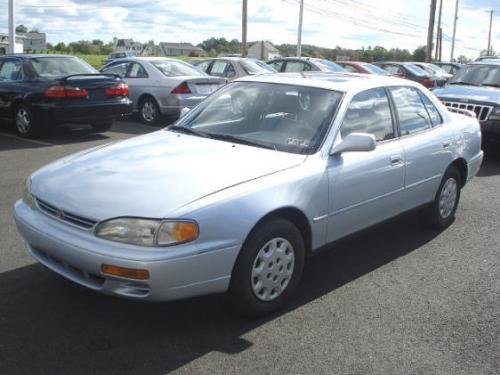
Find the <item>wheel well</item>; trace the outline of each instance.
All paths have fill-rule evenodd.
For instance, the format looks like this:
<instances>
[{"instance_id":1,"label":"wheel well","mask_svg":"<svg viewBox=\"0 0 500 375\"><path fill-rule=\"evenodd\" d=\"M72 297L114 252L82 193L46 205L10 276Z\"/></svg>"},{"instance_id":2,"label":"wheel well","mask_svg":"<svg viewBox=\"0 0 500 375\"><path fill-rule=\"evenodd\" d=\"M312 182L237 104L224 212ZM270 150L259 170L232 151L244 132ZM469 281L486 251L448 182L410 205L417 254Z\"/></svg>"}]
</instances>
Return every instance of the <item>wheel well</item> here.
<instances>
[{"instance_id":1,"label":"wheel well","mask_svg":"<svg viewBox=\"0 0 500 375\"><path fill-rule=\"evenodd\" d=\"M302 234L304 242L306 253L310 253L312 249L312 233L310 225L308 220L304 213L300 210L296 208L292 207L285 207L273 211L269 213L259 220L252 230L266 221L275 218L279 218L290 221L292 223L297 227Z\"/></svg>"},{"instance_id":2,"label":"wheel well","mask_svg":"<svg viewBox=\"0 0 500 375\"><path fill-rule=\"evenodd\" d=\"M15 108L16 109L18 105L22 104L22 99L18 98L16 99L12 102L11 108L13 116L15 112Z\"/></svg>"},{"instance_id":3,"label":"wheel well","mask_svg":"<svg viewBox=\"0 0 500 375\"><path fill-rule=\"evenodd\" d=\"M137 103L138 103L139 106L143 100L148 97L151 98L157 103L157 101L153 95L146 93L144 94L142 94L139 98Z\"/></svg>"},{"instance_id":4,"label":"wheel well","mask_svg":"<svg viewBox=\"0 0 500 375\"><path fill-rule=\"evenodd\" d=\"M461 180L461 186L462 188L465 184L467 179L468 171L467 165L466 161L462 158L459 158L454 161L450 166L451 167L452 166L456 167L460 174Z\"/></svg>"}]
</instances>

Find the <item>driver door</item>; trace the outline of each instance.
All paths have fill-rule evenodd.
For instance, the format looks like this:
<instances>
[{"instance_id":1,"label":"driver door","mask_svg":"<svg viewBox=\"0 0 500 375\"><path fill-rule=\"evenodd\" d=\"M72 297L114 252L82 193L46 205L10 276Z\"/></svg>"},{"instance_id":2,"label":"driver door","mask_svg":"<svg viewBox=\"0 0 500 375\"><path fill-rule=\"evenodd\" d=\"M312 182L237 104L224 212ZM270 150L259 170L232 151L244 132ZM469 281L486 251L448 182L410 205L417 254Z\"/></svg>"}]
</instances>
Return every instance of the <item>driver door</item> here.
<instances>
[{"instance_id":1,"label":"driver door","mask_svg":"<svg viewBox=\"0 0 500 375\"><path fill-rule=\"evenodd\" d=\"M401 206L404 189L404 172L405 166L404 153L397 134L393 115L385 88L376 88L359 93L353 97L338 133L336 142L340 142L342 138L353 132L373 134L378 142L374 150L366 152L345 152L338 155L330 155L327 170L329 182L329 211L327 229L327 243L398 214L401 210Z\"/></svg>"}]
</instances>

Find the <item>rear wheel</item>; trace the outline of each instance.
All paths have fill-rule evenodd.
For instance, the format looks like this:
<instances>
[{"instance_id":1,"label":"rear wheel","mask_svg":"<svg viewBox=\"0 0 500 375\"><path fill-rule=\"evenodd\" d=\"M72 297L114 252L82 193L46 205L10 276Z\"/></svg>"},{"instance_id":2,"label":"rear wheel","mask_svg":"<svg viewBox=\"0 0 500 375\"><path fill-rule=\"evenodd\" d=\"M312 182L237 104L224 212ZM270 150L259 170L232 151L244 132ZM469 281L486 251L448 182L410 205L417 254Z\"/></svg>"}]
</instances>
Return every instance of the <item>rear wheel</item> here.
<instances>
[{"instance_id":1,"label":"rear wheel","mask_svg":"<svg viewBox=\"0 0 500 375\"><path fill-rule=\"evenodd\" d=\"M139 116L141 120L144 124L151 125L155 124L159 121L160 113L158 105L156 101L153 97L147 96L140 100L139 106Z\"/></svg>"},{"instance_id":2,"label":"rear wheel","mask_svg":"<svg viewBox=\"0 0 500 375\"><path fill-rule=\"evenodd\" d=\"M27 138L33 136L37 134L39 130L39 123L36 121L30 108L23 104L19 104L14 110L14 122L16 130L19 136Z\"/></svg>"},{"instance_id":3,"label":"rear wheel","mask_svg":"<svg viewBox=\"0 0 500 375\"><path fill-rule=\"evenodd\" d=\"M241 315L252 317L264 316L280 309L291 299L301 279L304 264L305 250L302 235L295 225L286 220L277 218L265 222L252 231L242 249L234 267L228 294L230 303L234 310Z\"/></svg>"},{"instance_id":4,"label":"rear wheel","mask_svg":"<svg viewBox=\"0 0 500 375\"><path fill-rule=\"evenodd\" d=\"M93 131L97 133L101 133L109 131L113 124L115 122L111 120L112 121L108 121L93 123L91 124Z\"/></svg>"},{"instance_id":5,"label":"rear wheel","mask_svg":"<svg viewBox=\"0 0 500 375\"><path fill-rule=\"evenodd\" d=\"M446 172L442 180L434 201L422 211L423 218L426 225L436 229L442 229L448 227L454 220L456 211L460 197L461 181L461 175L455 166L450 166Z\"/></svg>"}]
</instances>

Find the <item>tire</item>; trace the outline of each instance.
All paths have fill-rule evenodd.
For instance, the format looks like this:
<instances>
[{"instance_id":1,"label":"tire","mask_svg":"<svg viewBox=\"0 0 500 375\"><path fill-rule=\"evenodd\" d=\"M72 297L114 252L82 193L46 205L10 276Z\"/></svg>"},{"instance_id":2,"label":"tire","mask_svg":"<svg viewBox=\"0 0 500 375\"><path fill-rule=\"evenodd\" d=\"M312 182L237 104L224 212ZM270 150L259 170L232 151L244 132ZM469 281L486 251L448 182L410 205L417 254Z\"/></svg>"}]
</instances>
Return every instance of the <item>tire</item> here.
<instances>
[{"instance_id":1,"label":"tire","mask_svg":"<svg viewBox=\"0 0 500 375\"><path fill-rule=\"evenodd\" d=\"M457 168L453 166L450 166L444 175L437 192L434 201L422 211L422 217L424 224L434 229L444 229L453 223L457 207L459 202L462 183L460 174Z\"/></svg>"},{"instance_id":2,"label":"tire","mask_svg":"<svg viewBox=\"0 0 500 375\"><path fill-rule=\"evenodd\" d=\"M31 110L26 104L20 104L15 107L13 115L13 119L16 131L19 136L25 138L29 138L34 136L38 134L40 130L40 125L38 121L34 118Z\"/></svg>"},{"instance_id":3,"label":"tire","mask_svg":"<svg viewBox=\"0 0 500 375\"><path fill-rule=\"evenodd\" d=\"M156 124L159 120L161 115L159 109L158 105L156 101L153 97L147 96L142 98L139 104L139 117L142 123L148 125L152 125Z\"/></svg>"},{"instance_id":4,"label":"tire","mask_svg":"<svg viewBox=\"0 0 500 375\"><path fill-rule=\"evenodd\" d=\"M304 242L301 233L298 228L287 220L276 218L264 222L254 229L245 242L235 264L232 275L229 290L227 294L232 310L241 315L252 318L262 317L278 310L285 306L292 297L301 279L304 264L305 254Z\"/></svg>"},{"instance_id":5,"label":"tire","mask_svg":"<svg viewBox=\"0 0 500 375\"><path fill-rule=\"evenodd\" d=\"M114 122L115 121L106 121L104 122L100 122L91 124L91 126L94 132L99 133L101 133L109 131L112 126Z\"/></svg>"}]
</instances>

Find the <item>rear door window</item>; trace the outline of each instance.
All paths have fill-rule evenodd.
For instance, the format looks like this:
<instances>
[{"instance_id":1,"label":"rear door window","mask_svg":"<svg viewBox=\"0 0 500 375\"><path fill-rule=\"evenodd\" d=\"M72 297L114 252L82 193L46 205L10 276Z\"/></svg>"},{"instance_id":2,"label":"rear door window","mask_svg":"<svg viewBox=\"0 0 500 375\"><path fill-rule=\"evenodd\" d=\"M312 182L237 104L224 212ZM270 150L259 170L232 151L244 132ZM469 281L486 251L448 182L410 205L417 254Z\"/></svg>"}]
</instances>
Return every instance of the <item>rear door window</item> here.
<instances>
[{"instance_id":1,"label":"rear door window","mask_svg":"<svg viewBox=\"0 0 500 375\"><path fill-rule=\"evenodd\" d=\"M435 106L429 98L423 93L419 91L419 93L424 104L426 108L433 126L434 126L438 125L442 123L442 118L439 112Z\"/></svg>"},{"instance_id":2,"label":"rear door window","mask_svg":"<svg viewBox=\"0 0 500 375\"><path fill-rule=\"evenodd\" d=\"M8 60L4 62L3 62L0 67L0 80L6 80L11 81L22 80L22 74L21 70L22 65L21 61L15 60Z\"/></svg>"},{"instance_id":3,"label":"rear door window","mask_svg":"<svg viewBox=\"0 0 500 375\"><path fill-rule=\"evenodd\" d=\"M226 61L221 60L217 60L213 62L210 72L211 75L222 77L227 77L228 71L230 69L232 69L233 75L234 77L234 68L232 68L231 64ZM228 67L230 66L231 68Z\"/></svg>"},{"instance_id":4,"label":"rear door window","mask_svg":"<svg viewBox=\"0 0 500 375\"><path fill-rule=\"evenodd\" d=\"M402 136L408 135L431 128L432 124L430 117L416 88L410 87L392 87L390 90L398 116L400 132Z\"/></svg>"},{"instance_id":5,"label":"rear door window","mask_svg":"<svg viewBox=\"0 0 500 375\"><path fill-rule=\"evenodd\" d=\"M128 78L147 78L148 76L147 72L141 64L134 62L132 62L127 75Z\"/></svg>"}]
</instances>

